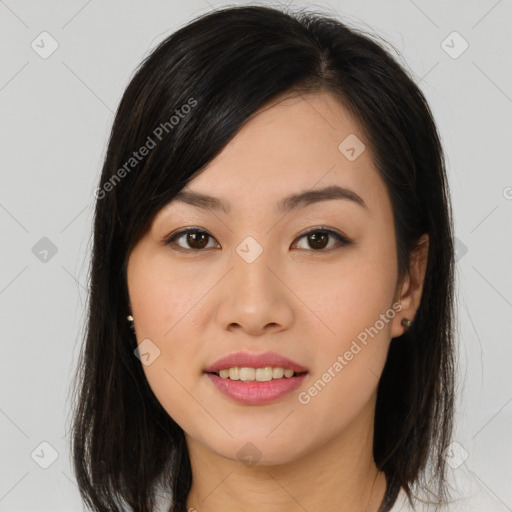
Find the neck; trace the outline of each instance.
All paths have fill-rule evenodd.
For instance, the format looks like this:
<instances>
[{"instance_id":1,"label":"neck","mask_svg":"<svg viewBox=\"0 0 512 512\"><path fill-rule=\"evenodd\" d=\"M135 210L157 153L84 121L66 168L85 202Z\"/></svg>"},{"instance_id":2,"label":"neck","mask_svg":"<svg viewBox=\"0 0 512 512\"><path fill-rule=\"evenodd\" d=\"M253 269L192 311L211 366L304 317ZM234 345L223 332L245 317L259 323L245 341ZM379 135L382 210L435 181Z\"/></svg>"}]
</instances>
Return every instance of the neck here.
<instances>
[{"instance_id":1,"label":"neck","mask_svg":"<svg viewBox=\"0 0 512 512\"><path fill-rule=\"evenodd\" d=\"M386 489L386 479L384 473L378 471L373 458L373 403L360 415L338 436L328 441L302 457L283 464L262 466L257 464L249 467L240 462L219 455L191 438L187 438L193 477L192 487L187 500L187 510L195 509L199 512L238 511L258 512L263 509L267 512L295 511L350 512L356 511L377 512L384 497Z\"/></svg>"}]
</instances>

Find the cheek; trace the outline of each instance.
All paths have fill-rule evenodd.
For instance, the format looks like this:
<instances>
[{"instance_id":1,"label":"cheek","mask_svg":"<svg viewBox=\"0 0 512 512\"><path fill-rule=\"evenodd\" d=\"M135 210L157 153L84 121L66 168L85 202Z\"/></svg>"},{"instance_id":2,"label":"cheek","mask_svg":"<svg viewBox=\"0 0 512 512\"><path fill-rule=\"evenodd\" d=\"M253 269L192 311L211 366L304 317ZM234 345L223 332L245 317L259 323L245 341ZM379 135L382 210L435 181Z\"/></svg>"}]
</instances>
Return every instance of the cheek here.
<instances>
[{"instance_id":1,"label":"cheek","mask_svg":"<svg viewBox=\"0 0 512 512\"><path fill-rule=\"evenodd\" d=\"M144 367L149 382L169 391L165 392L175 396L175 392L180 392L179 383L188 388L190 379L198 372L197 366L201 353L201 338L195 335L194 320L200 307L199 300L207 291L202 291L200 285L195 289L184 276L178 276L166 265L150 265L138 283L134 281L133 292L133 307L138 344L149 338L158 348L160 353L154 364ZM174 391L170 390L178 385Z\"/></svg>"},{"instance_id":2,"label":"cheek","mask_svg":"<svg viewBox=\"0 0 512 512\"><path fill-rule=\"evenodd\" d=\"M169 264L165 255L151 255L140 249L139 253L132 255L128 267L127 277L131 308L134 316L137 341L140 350L148 346L152 355L150 364L143 364L143 369L149 384L158 400L169 413L180 415L180 409L184 408L185 400L175 400L179 397L184 397L184 388L189 390L191 380L197 370L197 363L200 353L200 340L186 334L190 331L190 321L193 316L194 306L203 294L189 285L190 281L189 277L177 274Z\"/></svg>"},{"instance_id":3,"label":"cheek","mask_svg":"<svg viewBox=\"0 0 512 512\"><path fill-rule=\"evenodd\" d=\"M182 322L189 323L194 306L207 291L205 281L198 280L196 273L190 275L183 272L180 266L180 273L169 262L164 253L145 260L143 264L134 264L133 270L129 276L129 286L130 296L137 332L149 338L153 337L165 340L170 340L175 332L180 328Z\"/></svg>"},{"instance_id":4,"label":"cheek","mask_svg":"<svg viewBox=\"0 0 512 512\"><path fill-rule=\"evenodd\" d=\"M312 328L314 323L317 334L310 333L315 341L316 372L313 381L322 380L316 387L318 390L329 387L330 391L318 393L324 396L318 401L341 401L350 409L369 397L377 385L386 359L391 337L392 323L397 311L392 305L396 276L396 259L393 245L377 238L374 242L359 247L331 266L316 266L314 274L302 273L301 295L318 317L307 324ZM318 391L311 390L313 395Z\"/></svg>"},{"instance_id":5,"label":"cheek","mask_svg":"<svg viewBox=\"0 0 512 512\"><path fill-rule=\"evenodd\" d=\"M301 279L297 281L297 293L318 317L318 329L322 329L324 336L318 336L328 344L337 339L341 348L346 341L356 337L359 333L372 326L379 320L381 314L385 314L392 305L396 281L396 257L393 247L383 247L377 243L367 243L367 245L349 249L337 260L327 264L318 264L300 270ZM391 325L388 321L383 330L390 334ZM383 325L379 324L381 330Z\"/></svg>"},{"instance_id":6,"label":"cheek","mask_svg":"<svg viewBox=\"0 0 512 512\"><path fill-rule=\"evenodd\" d=\"M194 312L193 307L200 297L180 282L180 278L169 270L153 264L141 275L139 280L133 279L132 295L132 306L136 327L138 347L148 339L157 347L158 355L151 363L142 367L149 385L158 401L171 417L186 431L194 428L195 418L200 417L203 412L192 398L195 394L194 385L197 374L197 362L200 358L200 339L190 335L190 322Z\"/></svg>"}]
</instances>

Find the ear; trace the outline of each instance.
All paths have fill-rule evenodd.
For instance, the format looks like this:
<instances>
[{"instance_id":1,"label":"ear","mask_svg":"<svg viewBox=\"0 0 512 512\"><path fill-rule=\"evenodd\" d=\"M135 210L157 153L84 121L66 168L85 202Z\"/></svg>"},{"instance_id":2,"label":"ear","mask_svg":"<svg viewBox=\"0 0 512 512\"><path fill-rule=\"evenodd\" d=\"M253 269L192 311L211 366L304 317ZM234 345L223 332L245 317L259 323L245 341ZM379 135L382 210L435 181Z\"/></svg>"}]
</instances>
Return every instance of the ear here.
<instances>
[{"instance_id":1,"label":"ear","mask_svg":"<svg viewBox=\"0 0 512 512\"><path fill-rule=\"evenodd\" d=\"M404 333L407 328L401 324L403 318L413 321L420 303L423 289L424 281L428 259L429 239L428 234L424 234L420 239L410 258L410 271L398 285L395 296L395 302L401 302L402 308L393 320L392 329L392 338L400 336Z\"/></svg>"}]
</instances>

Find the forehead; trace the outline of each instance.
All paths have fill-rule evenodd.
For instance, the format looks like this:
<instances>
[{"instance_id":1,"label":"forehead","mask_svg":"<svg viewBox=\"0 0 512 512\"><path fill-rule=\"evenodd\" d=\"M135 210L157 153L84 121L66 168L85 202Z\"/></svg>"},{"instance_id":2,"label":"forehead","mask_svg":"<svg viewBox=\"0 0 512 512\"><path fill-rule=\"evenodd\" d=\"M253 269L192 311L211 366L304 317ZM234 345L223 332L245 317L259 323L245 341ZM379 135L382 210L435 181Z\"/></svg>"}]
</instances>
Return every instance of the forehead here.
<instances>
[{"instance_id":1,"label":"forehead","mask_svg":"<svg viewBox=\"0 0 512 512\"><path fill-rule=\"evenodd\" d=\"M374 165L371 150L359 125L337 99L329 93L282 95L254 114L217 156L183 189L210 195L223 199L229 204L229 212L246 208L267 208L266 203L270 203L278 211L277 205L282 204L282 199L290 194L337 185L351 191L369 205L376 202L386 189ZM170 205L183 203L174 200Z\"/></svg>"}]
</instances>

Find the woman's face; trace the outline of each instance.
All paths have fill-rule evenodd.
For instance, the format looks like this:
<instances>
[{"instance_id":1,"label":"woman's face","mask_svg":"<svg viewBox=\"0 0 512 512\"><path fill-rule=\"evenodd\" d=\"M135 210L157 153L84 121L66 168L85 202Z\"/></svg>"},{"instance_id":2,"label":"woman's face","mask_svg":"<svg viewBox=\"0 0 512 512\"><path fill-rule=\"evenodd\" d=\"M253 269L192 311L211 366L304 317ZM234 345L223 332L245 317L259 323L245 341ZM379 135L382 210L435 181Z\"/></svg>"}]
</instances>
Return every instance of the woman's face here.
<instances>
[{"instance_id":1,"label":"woman's face","mask_svg":"<svg viewBox=\"0 0 512 512\"><path fill-rule=\"evenodd\" d=\"M184 191L216 197L215 202L174 200L158 213L149 230L130 253L127 274L130 301L144 372L155 395L170 416L183 428L191 445L230 459L275 464L294 460L359 429L366 440L373 425L376 391L391 339L403 333L397 298L397 261L392 209L388 193L373 163L370 149L358 126L333 96L324 93L278 100L251 119L206 169L187 184ZM341 187L347 191L296 200L284 198L328 187ZM163 241L184 228L192 232L178 235L167 246ZM282 376L284 370L296 369L295 377ZM233 354L232 360L216 362Z\"/></svg>"}]
</instances>

